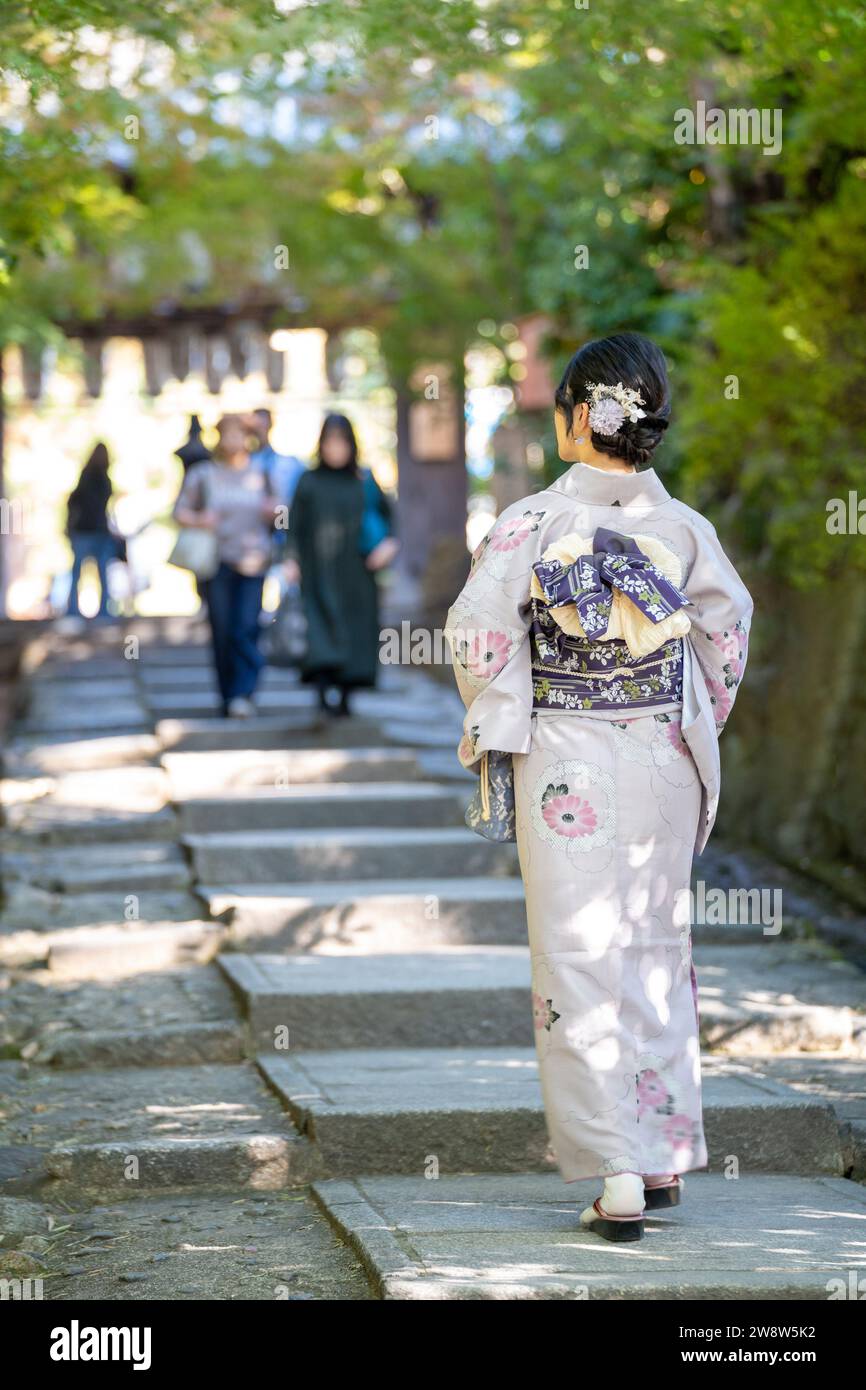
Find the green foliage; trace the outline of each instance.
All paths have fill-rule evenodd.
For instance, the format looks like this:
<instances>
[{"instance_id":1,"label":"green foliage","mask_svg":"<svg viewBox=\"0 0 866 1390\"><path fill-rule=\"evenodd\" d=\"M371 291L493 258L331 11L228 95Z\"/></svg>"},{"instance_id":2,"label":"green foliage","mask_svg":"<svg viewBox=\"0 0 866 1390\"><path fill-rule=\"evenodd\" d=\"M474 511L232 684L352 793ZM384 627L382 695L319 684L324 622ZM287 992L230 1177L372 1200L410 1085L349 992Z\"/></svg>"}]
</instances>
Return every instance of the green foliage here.
<instances>
[{"instance_id":1,"label":"green foliage","mask_svg":"<svg viewBox=\"0 0 866 1390\"><path fill-rule=\"evenodd\" d=\"M631 327L656 335L671 359L676 420L659 459L672 485L734 528L754 567L814 584L852 561L857 540L826 535L825 502L859 483L857 451L862 424L864 212L866 180L865 17L859 6L758 0L625 0L580 10L569 0L440 0L426 8L408 0L345 0L341 4L122 0L35 0L4 12L5 96L0 138L0 342L48 335L57 321L143 311L157 302L216 303L257 294L332 330L361 324L376 329L393 375L404 380L418 361L457 360L483 317L501 322L542 309L552 318L551 348L560 360L584 337ZM700 98L718 106L782 110L784 142L774 157L755 145L681 145L674 140L675 113ZM288 248L289 270L275 271L275 247ZM739 399L725 397L725 378L739 379Z\"/></svg>"}]
</instances>

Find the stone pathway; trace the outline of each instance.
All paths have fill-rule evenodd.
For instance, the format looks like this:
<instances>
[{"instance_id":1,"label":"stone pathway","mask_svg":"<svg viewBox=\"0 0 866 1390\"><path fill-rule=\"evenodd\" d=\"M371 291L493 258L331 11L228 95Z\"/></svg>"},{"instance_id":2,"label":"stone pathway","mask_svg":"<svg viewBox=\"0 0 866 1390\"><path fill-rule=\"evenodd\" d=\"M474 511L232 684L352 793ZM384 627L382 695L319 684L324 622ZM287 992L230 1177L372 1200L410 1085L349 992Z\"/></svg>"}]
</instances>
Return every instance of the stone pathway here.
<instances>
[{"instance_id":1,"label":"stone pathway","mask_svg":"<svg viewBox=\"0 0 866 1390\"><path fill-rule=\"evenodd\" d=\"M710 1172L689 1175L684 1205L650 1222L642 1245L617 1251L579 1229L576 1215L598 1184L562 1184L547 1143L533 1044L524 909L513 846L490 846L462 825L472 781L453 757L463 713L455 692L417 671L383 670L381 689L359 696L355 718L321 726L310 694L288 673L268 671L255 719L219 721L201 625L179 620L137 620L138 654L127 660L127 633L108 628L85 640L40 639L30 654L19 719L3 756L3 903L0 926L0 1274L41 1276L47 1299L512 1298L815 1298L866 1260L866 974L849 960L864 932L854 911L761 858L714 845L695 867L705 887L783 889L783 930L767 935L761 925L696 926Z\"/></svg>"}]
</instances>

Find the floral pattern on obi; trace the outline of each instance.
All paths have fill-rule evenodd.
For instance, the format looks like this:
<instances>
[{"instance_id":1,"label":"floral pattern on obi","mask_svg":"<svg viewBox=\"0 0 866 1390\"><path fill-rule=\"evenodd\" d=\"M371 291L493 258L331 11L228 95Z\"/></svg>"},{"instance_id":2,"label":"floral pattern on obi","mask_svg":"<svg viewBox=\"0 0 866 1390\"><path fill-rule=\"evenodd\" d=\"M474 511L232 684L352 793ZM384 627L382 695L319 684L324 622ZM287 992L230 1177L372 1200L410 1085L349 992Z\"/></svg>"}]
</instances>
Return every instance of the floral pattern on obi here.
<instances>
[{"instance_id":1,"label":"floral pattern on obi","mask_svg":"<svg viewBox=\"0 0 866 1390\"><path fill-rule=\"evenodd\" d=\"M623 640L595 641L563 632L545 605L533 599L530 630L533 708L569 710L614 710L625 706L648 711L660 706L678 706L682 704L683 670L682 638L672 638L647 656L633 657Z\"/></svg>"},{"instance_id":2,"label":"floral pattern on obi","mask_svg":"<svg viewBox=\"0 0 866 1390\"><path fill-rule=\"evenodd\" d=\"M629 536L599 526L590 540L574 533L552 543L532 566L530 597L546 607L553 618L566 634L596 641L624 640L632 657L647 656L672 638L685 636L692 622L683 610L691 603L680 587L685 567L680 556L658 538L649 535Z\"/></svg>"},{"instance_id":3,"label":"floral pattern on obi","mask_svg":"<svg viewBox=\"0 0 866 1390\"><path fill-rule=\"evenodd\" d=\"M606 637L612 612L615 591L622 593L653 623L659 623L689 604L686 596L657 569L631 538L599 526L593 538L593 553L588 556L578 556L571 565L541 558L532 568L544 594L544 600L552 607L561 607L570 603L574 605L586 637Z\"/></svg>"}]
</instances>

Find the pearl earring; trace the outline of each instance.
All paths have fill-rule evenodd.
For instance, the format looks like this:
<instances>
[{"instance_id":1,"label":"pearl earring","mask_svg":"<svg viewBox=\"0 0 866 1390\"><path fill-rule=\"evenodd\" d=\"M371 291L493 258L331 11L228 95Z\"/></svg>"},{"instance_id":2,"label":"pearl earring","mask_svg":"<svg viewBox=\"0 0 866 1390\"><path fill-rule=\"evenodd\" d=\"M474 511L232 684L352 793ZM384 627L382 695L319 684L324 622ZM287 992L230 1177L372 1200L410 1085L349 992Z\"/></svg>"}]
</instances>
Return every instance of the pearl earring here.
<instances>
[{"instance_id":1,"label":"pearl earring","mask_svg":"<svg viewBox=\"0 0 866 1390\"><path fill-rule=\"evenodd\" d=\"M576 444L580 445L585 443L585 436L581 435L575 439Z\"/></svg>"}]
</instances>

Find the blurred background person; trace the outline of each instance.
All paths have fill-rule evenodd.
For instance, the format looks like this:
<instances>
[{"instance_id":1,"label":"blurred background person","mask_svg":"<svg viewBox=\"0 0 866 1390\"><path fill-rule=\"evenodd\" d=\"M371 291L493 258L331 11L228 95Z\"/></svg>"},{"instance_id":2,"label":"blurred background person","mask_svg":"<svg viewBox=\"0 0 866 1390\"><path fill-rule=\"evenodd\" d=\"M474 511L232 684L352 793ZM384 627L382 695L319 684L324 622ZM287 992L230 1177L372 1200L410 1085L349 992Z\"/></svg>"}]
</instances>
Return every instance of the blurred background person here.
<instances>
[{"instance_id":1,"label":"blurred background person","mask_svg":"<svg viewBox=\"0 0 866 1390\"><path fill-rule=\"evenodd\" d=\"M325 419L318 444L316 465L299 479L289 517L289 554L299 562L302 599L307 630L307 650L301 666L302 680L316 685L323 712L344 716L350 714L349 695L354 688L375 686L378 665L379 631L377 572L392 561L399 545L393 536L392 507L370 472L359 471L357 442L351 422L342 414L329 414ZM328 696L336 688L336 703Z\"/></svg>"},{"instance_id":2,"label":"blurred background person","mask_svg":"<svg viewBox=\"0 0 866 1390\"><path fill-rule=\"evenodd\" d=\"M76 486L68 498L66 531L74 554L67 611L69 616L80 617L79 588L84 561L91 558L96 564L100 588L100 597L97 618L105 618L109 615L108 565L118 555L118 542L110 526L108 508L113 493L109 474L110 462L108 451L104 443L98 442L83 467Z\"/></svg>"},{"instance_id":3,"label":"blurred background person","mask_svg":"<svg viewBox=\"0 0 866 1390\"><path fill-rule=\"evenodd\" d=\"M300 477L307 471L305 464L297 456L282 454L275 450L270 440L270 435L273 421L271 411L262 406L243 418L259 444L252 454L252 464L263 469L268 477L277 500L286 509L290 509ZM281 586L289 585L294 586L299 583L299 571L296 561L289 556L287 542L287 512L281 521L275 534L274 561L281 565L280 580Z\"/></svg>"},{"instance_id":4,"label":"blurred background person","mask_svg":"<svg viewBox=\"0 0 866 1390\"><path fill-rule=\"evenodd\" d=\"M180 526L209 528L216 536L219 565L215 575L201 583L211 628L214 663L225 716L246 717L254 712L252 700L264 660L259 644L263 583L272 555L273 527L278 501L266 472L251 462L249 429L240 415L225 415L217 425L219 440L211 460L193 464L187 474L173 513Z\"/></svg>"},{"instance_id":5,"label":"blurred background person","mask_svg":"<svg viewBox=\"0 0 866 1390\"><path fill-rule=\"evenodd\" d=\"M190 418L189 432L187 440L173 452L181 461L185 474L198 463L210 460L212 456L211 452L203 442L201 435L201 425L197 415L193 414Z\"/></svg>"},{"instance_id":6,"label":"blurred background person","mask_svg":"<svg viewBox=\"0 0 866 1390\"><path fill-rule=\"evenodd\" d=\"M200 420L197 414L192 414L190 418L188 437L186 441L173 452L179 458L184 469L184 478L188 475L189 471L197 464L211 461L212 457L211 451L203 442ZM195 576L194 581L196 591L200 599L204 600L204 593L201 581ZM198 615L203 617L205 610L204 601Z\"/></svg>"},{"instance_id":7,"label":"blurred background person","mask_svg":"<svg viewBox=\"0 0 866 1390\"><path fill-rule=\"evenodd\" d=\"M263 407L255 410L245 419L258 442L258 448L252 453L252 462L266 471L271 481L274 493L280 502L287 506L291 505L299 480L306 470L305 464L296 456L283 454L275 450L270 440L272 424L272 415L269 409Z\"/></svg>"}]
</instances>

